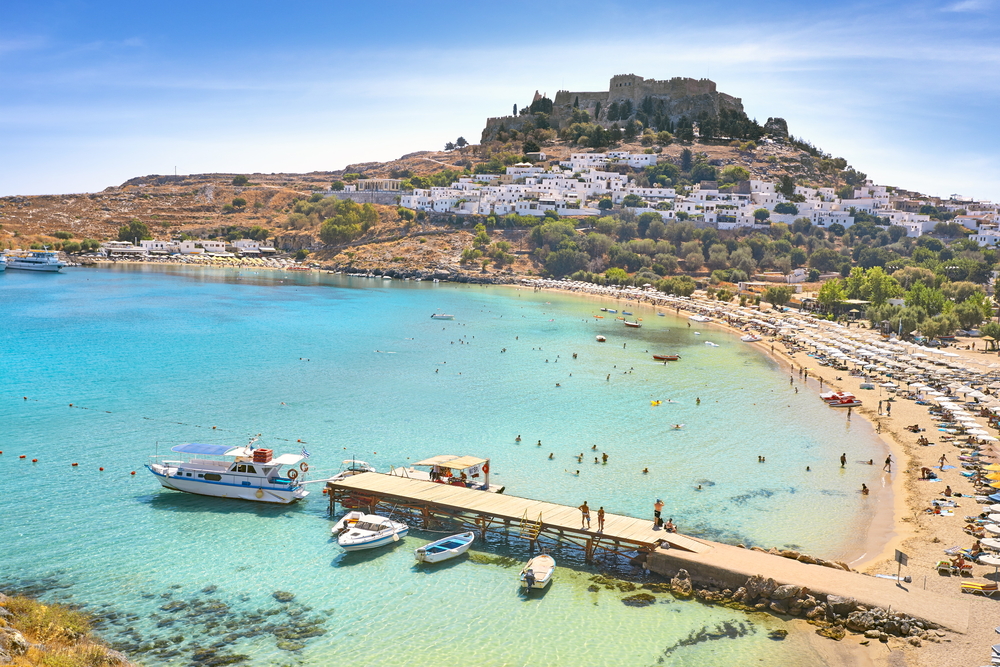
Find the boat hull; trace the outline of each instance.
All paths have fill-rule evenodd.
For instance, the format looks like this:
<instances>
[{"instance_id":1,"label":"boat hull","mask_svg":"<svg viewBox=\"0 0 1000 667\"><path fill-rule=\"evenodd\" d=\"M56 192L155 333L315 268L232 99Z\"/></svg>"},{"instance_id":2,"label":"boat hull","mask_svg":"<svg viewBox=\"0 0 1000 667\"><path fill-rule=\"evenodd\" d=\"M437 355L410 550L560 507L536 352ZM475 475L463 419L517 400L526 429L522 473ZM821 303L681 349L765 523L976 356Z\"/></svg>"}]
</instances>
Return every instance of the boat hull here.
<instances>
[{"instance_id":1,"label":"boat hull","mask_svg":"<svg viewBox=\"0 0 1000 667\"><path fill-rule=\"evenodd\" d=\"M252 501L276 504L289 504L307 496L309 492L297 486L289 488L278 488L270 486L249 486L238 485L221 482L215 482L170 476L157 471L153 466L147 465L147 469L153 474L164 488L199 495Z\"/></svg>"},{"instance_id":2,"label":"boat hull","mask_svg":"<svg viewBox=\"0 0 1000 667\"><path fill-rule=\"evenodd\" d=\"M393 533L382 537L361 543L347 544L339 544L342 549L349 552L366 550L385 546L397 540L393 540ZM408 533L408 528L394 533L400 539L404 538Z\"/></svg>"},{"instance_id":3,"label":"boat hull","mask_svg":"<svg viewBox=\"0 0 1000 667\"><path fill-rule=\"evenodd\" d=\"M653 359L659 361L676 361L680 360L679 355L653 355Z\"/></svg>"},{"instance_id":4,"label":"boat hull","mask_svg":"<svg viewBox=\"0 0 1000 667\"><path fill-rule=\"evenodd\" d=\"M14 270L25 270L43 272L58 272L62 269L62 265L48 264L31 264L8 261L7 264L7 268Z\"/></svg>"},{"instance_id":5,"label":"boat hull","mask_svg":"<svg viewBox=\"0 0 1000 667\"><path fill-rule=\"evenodd\" d=\"M417 562L436 563L449 560L465 553L470 549L475 537L473 533L469 532L442 539L419 548L414 551ZM457 543L453 548L447 548L451 542Z\"/></svg>"}]
</instances>

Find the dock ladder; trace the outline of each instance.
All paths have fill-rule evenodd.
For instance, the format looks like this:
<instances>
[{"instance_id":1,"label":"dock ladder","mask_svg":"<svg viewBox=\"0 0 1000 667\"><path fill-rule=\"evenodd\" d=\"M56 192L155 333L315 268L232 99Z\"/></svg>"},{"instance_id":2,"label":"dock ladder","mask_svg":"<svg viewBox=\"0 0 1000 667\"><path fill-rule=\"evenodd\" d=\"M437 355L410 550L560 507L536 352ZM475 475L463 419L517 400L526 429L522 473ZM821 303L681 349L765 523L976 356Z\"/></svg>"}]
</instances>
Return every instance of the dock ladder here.
<instances>
[{"instance_id":1,"label":"dock ladder","mask_svg":"<svg viewBox=\"0 0 1000 667\"><path fill-rule=\"evenodd\" d=\"M542 515L540 512L536 521L529 519L527 515L527 511L526 509L520 521L519 536L532 542L536 540L542 528Z\"/></svg>"}]
</instances>

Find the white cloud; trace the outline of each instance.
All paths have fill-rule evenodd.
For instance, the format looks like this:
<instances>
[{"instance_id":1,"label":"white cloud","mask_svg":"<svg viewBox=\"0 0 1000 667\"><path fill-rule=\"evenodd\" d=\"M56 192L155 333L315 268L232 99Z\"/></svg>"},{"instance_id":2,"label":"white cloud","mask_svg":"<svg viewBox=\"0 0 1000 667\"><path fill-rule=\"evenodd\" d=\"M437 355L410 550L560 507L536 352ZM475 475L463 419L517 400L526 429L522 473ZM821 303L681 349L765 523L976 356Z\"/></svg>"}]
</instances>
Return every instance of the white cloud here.
<instances>
[{"instance_id":1,"label":"white cloud","mask_svg":"<svg viewBox=\"0 0 1000 667\"><path fill-rule=\"evenodd\" d=\"M991 8L993 3L988 0L959 0L961 1L950 4L943 8L943 11L948 12L962 13L967 12L982 12Z\"/></svg>"}]
</instances>

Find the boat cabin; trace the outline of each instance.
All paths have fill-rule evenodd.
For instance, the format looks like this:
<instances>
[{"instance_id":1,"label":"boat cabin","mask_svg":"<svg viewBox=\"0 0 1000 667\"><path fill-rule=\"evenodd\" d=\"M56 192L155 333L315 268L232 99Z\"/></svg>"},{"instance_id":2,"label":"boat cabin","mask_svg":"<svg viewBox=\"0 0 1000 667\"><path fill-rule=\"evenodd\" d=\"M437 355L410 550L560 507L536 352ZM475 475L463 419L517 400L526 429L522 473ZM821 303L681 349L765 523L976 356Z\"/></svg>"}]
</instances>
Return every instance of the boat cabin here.
<instances>
[{"instance_id":1,"label":"boat cabin","mask_svg":"<svg viewBox=\"0 0 1000 667\"><path fill-rule=\"evenodd\" d=\"M270 450L255 450L249 447L236 447L196 443L173 446L170 451L186 454L233 457L231 461L215 459L192 458L185 461L163 461L164 465L172 469L170 477L181 477L246 486L257 486L263 479L272 484L288 484L298 475L296 471L291 479L279 477L281 466L294 466L304 459L301 455L285 454L275 458L270 457ZM268 452L262 457L260 451Z\"/></svg>"}]
</instances>

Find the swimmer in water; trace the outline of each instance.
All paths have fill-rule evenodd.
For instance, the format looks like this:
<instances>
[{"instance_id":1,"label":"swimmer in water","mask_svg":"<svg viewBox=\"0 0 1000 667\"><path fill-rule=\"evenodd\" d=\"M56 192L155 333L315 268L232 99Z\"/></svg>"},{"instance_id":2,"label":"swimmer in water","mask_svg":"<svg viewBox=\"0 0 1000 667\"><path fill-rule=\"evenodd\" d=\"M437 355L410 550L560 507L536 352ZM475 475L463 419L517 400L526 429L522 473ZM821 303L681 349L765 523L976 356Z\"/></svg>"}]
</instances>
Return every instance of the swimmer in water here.
<instances>
[{"instance_id":1,"label":"swimmer in water","mask_svg":"<svg viewBox=\"0 0 1000 667\"><path fill-rule=\"evenodd\" d=\"M642 471L643 474L647 474L649 473L648 466L646 469L645 467Z\"/></svg>"}]
</instances>

